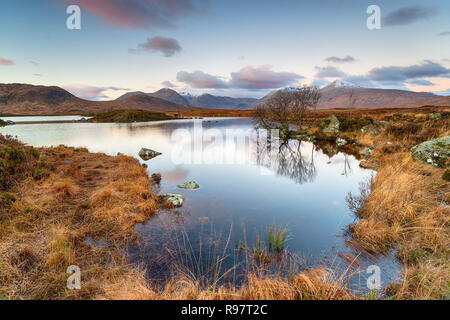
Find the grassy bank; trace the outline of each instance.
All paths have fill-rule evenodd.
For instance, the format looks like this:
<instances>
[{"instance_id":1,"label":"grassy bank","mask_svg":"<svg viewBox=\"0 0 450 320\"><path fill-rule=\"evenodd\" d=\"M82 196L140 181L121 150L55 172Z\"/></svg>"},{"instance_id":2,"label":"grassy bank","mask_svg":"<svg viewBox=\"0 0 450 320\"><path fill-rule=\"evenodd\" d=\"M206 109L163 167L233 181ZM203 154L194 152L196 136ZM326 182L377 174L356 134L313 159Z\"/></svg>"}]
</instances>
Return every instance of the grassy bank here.
<instances>
[{"instance_id":1,"label":"grassy bank","mask_svg":"<svg viewBox=\"0 0 450 320\"><path fill-rule=\"evenodd\" d=\"M358 111L337 114L344 126L342 132L335 135L355 142L361 147L368 146L374 149L372 153L362 164L377 170L376 178L361 186L361 195L349 195L348 202L360 219L349 228L353 236L368 252L384 253L393 248L403 265L402 283L389 286L385 291L394 299L450 299L450 293L450 224L450 185L445 176L449 166L448 158L442 169L414 161L409 152L413 146L432 139L450 135L449 108L426 107L426 108L404 110L400 113L396 110L374 110L370 113ZM362 133L358 124L379 123L381 129L379 134ZM330 111L320 119L309 122L316 129ZM431 119L430 114L441 112L441 119Z\"/></svg>"}]
</instances>

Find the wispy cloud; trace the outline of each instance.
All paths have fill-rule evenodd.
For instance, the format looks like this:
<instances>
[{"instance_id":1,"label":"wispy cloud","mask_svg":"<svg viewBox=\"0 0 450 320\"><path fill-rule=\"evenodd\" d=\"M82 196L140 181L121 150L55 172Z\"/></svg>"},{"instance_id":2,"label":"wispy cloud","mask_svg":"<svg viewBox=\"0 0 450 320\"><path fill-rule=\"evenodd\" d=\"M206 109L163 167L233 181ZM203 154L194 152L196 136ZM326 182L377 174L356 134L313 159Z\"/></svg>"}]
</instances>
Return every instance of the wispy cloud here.
<instances>
[{"instance_id":1,"label":"wispy cloud","mask_svg":"<svg viewBox=\"0 0 450 320\"><path fill-rule=\"evenodd\" d=\"M181 51L182 49L180 45L176 39L171 38L167 38L156 36L157 37L148 38L146 42L138 45L137 49L130 49L130 52L137 52L144 51L159 52L163 53L165 57L170 57Z\"/></svg>"},{"instance_id":2,"label":"wispy cloud","mask_svg":"<svg viewBox=\"0 0 450 320\"><path fill-rule=\"evenodd\" d=\"M112 86L106 87L87 86L75 84L70 84L72 85L67 85L62 87L76 96L83 99L92 100L101 100L111 98L105 93L108 91L128 91L131 89L125 88L121 88Z\"/></svg>"},{"instance_id":3,"label":"wispy cloud","mask_svg":"<svg viewBox=\"0 0 450 320\"><path fill-rule=\"evenodd\" d=\"M34 66L38 66L41 65L37 62L32 60L28 62Z\"/></svg>"},{"instance_id":4,"label":"wispy cloud","mask_svg":"<svg viewBox=\"0 0 450 320\"><path fill-rule=\"evenodd\" d=\"M191 88L220 89L220 88L239 89L257 90L264 89L271 89L283 87L295 84L299 79L303 79L304 77L298 74L290 72L279 72L273 71L271 65L263 65L256 67L248 66L243 68L236 72L231 72L229 80L225 80L221 77L210 75L201 71L197 71L190 73L184 71L177 73L177 80L186 84Z\"/></svg>"},{"instance_id":5,"label":"wispy cloud","mask_svg":"<svg viewBox=\"0 0 450 320\"><path fill-rule=\"evenodd\" d=\"M69 2L78 4L84 9L88 11L95 16L99 17L104 23L116 27L134 29L161 29L174 28L179 20L197 13L203 12L208 0L110 0L69 0Z\"/></svg>"},{"instance_id":6,"label":"wispy cloud","mask_svg":"<svg viewBox=\"0 0 450 320\"><path fill-rule=\"evenodd\" d=\"M391 66L385 67L375 68L369 71L369 76L371 80L378 81L403 81L413 79L428 77L446 77L450 76L450 69L445 67L440 64L427 60L422 63L417 65L405 66Z\"/></svg>"},{"instance_id":7,"label":"wispy cloud","mask_svg":"<svg viewBox=\"0 0 450 320\"><path fill-rule=\"evenodd\" d=\"M348 55L345 57L341 58L336 56L332 56L325 59L325 61L333 63L348 63L356 61L357 60L353 57L349 55Z\"/></svg>"},{"instance_id":8,"label":"wispy cloud","mask_svg":"<svg viewBox=\"0 0 450 320\"><path fill-rule=\"evenodd\" d=\"M175 88L178 86L169 81L164 81L160 83L162 84L160 85L162 85L167 88Z\"/></svg>"},{"instance_id":9,"label":"wispy cloud","mask_svg":"<svg viewBox=\"0 0 450 320\"><path fill-rule=\"evenodd\" d=\"M419 5L403 7L388 14L384 19L384 26L389 26L408 25L421 20L427 19L434 16L438 13L438 9L435 7L426 7Z\"/></svg>"},{"instance_id":10,"label":"wispy cloud","mask_svg":"<svg viewBox=\"0 0 450 320\"><path fill-rule=\"evenodd\" d=\"M202 71L197 71L190 73L185 71L181 71L177 73L177 81L184 83L192 88L199 88L203 89L212 88L227 88L228 84L219 77L205 73Z\"/></svg>"},{"instance_id":11,"label":"wispy cloud","mask_svg":"<svg viewBox=\"0 0 450 320\"><path fill-rule=\"evenodd\" d=\"M4 58L0 57L0 65L6 66L10 66L14 65L14 62L11 60Z\"/></svg>"},{"instance_id":12,"label":"wispy cloud","mask_svg":"<svg viewBox=\"0 0 450 320\"><path fill-rule=\"evenodd\" d=\"M263 65L258 67L247 66L236 72L231 73L231 77L230 86L234 88L247 89L269 89L278 88L294 84L299 80L305 78L302 76L292 72L277 72L272 70L272 66L268 65Z\"/></svg>"},{"instance_id":13,"label":"wispy cloud","mask_svg":"<svg viewBox=\"0 0 450 320\"><path fill-rule=\"evenodd\" d=\"M449 36L450 35L450 31L444 31L446 32L442 32L437 35L439 36Z\"/></svg>"},{"instance_id":14,"label":"wispy cloud","mask_svg":"<svg viewBox=\"0 0 450 320\"><path fill-rule=\"evenodd\" d=\"M342 77L346 75L344 72L337 68L332 66L320 67L316 66L315 69L317 71L315 77L318 78L338 78Z\"/></svg>"}]
</instances>

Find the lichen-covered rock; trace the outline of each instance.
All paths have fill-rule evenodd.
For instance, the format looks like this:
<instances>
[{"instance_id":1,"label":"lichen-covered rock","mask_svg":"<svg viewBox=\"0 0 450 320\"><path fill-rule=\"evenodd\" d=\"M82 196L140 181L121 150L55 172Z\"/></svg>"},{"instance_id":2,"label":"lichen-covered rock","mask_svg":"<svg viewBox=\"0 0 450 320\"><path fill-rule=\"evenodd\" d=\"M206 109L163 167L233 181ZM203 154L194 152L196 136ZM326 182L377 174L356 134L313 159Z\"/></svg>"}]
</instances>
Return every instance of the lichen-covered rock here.
<instances>
[{"instance_id":1,"label":"lichen-covered rock","mask_svg":"<svg viewBox=\"0 0 450 320\"><path fill-rule=\"evenodd\" d=\"M315 140L316 138L316 136L307 134L298 134L300 135L296 135L295 138L296 139L300 141L306 141L311 142Z\"/></svg>"},{"instance_id":2,"label":"lichen-covered rock","mask_svg":"<svg viewBox=\"0 0 450 320\"><path fill-rule=\"evenodd\" d=\"M327 119L324 125L323 132L326 133L338 133L340 128L340 122L336 116L334 115L330 115Z\"/></svg>"},{"instance_id":3,"label":"lichen-covered rock","mask_svg":"<svg viewBox=\"0 0 450 320\"><path fill-rule=\"evenodd\" d=\"M442 116L440 113L432 113L434 114L430 114L429 117L430 120L440 120Z\"/></svg>"},{"instance_id":4,"label":"lichen-covered rock","mask_svg":"<svg viewBox=\"0 0 450 320\"><path fill-rule=\"evenodd\" d=\"M184 201L184 199L182 195L178 194L175 194L170 193L166 194L160 195L160 198L168 202L175 207L180 207L183 205Z\"/></svg>"},{"instance_id":5,"label":"lichen-covered rock","mask_svg":"<svg viewBox=\"0 0 450 320\"><path fill-rule=\"evenodd\" d=\"M349 142L346 139L338 137L336 140L336 144L339 146L344 146Z\"/></svg>"},{"instance_id":6,"label":"lichen-covered rock","mask_svg":"<svg viewBox=\"0 0 450 320\"><path fill-rule=\"evenodd\" d=\"M450 155L450 136L447 136L424 142L423 143L413 147L411 150L411 154L413 159L420 162L429 164L438 167L443 167L447 165Z\"/></svg>"},{"instance_id":7,"label":"lichen-covered rock","mask_svg":"<svg viewBox=\"0 0 450 320\"><path fill-rule=\"evenodd\" d=\"M153 150L145 148L142 148L139 153L138 155L145 161L151 160L152 159L160 155L162 155L162 153L157 152Z\"/></svg>"},{"instance_id":8,"label":"lichen-covered rock","mask_svg":"<svg viewBox=\"0 0 450 320\"><path fill-rule=\"evenodd\" d=\"M367 125L362 128L361 127L361 132L365 134L373 135L377 135L380 134L380 129L376 126L372 124L368 125Z\"/></svg>"},{"instance_id":9,"label":"lichen-covered rock","mask_svg":"<svg viewBox=\"0 0 450 320\"><path fill-rule=\"evenodd\" d=\"M186 189L190 189L190 190L194 189L198 189L201 187L194 181L190 181L186 182L182 184L178 185L178 188Z\"/></svg>"},{"instance_id":10,"label":"lichen-covered rock","mask_svg":"<svg viewBox=\"0 0 450 320\"><path fill-rule=\"evenodd\" d=\"M376 125L377 127L386 129L387 128L391 128L392 126L392 124L390 122L386 121L379 121L375 123L377 124Z\"/></svg>"},{"instance_id":11,"label":"lichen-covered rock","mask_svg":"<svg viewBox=\"0 0 450 320\"><path fill-rule=\"evenodd\" d=\"M368 146L365 147L358 153L364 156L370 156L373 150L373 148Z\"/></svg>"}]
</instances>

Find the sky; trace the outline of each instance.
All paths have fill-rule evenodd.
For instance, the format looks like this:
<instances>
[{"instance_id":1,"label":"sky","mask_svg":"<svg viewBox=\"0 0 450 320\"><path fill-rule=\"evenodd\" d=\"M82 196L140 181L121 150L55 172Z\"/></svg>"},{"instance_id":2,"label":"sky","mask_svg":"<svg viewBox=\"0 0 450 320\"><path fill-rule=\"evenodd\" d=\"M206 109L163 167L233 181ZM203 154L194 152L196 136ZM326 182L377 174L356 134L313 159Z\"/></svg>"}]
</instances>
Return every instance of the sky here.
<instances>
[{"instance_id":1,"label":"sky","mask_svg":"<svg viewBox=\"0 0 450 320\"><path fill-rule=\"evenodd\" d=\"M407 0L226 0L1 0L0 5L0 83L23 83L60 86L80 97L92 100L110 100L130 91L153 92L164 87L193 94L209 93L224 96L260 98L274 89L305 84L323 86L337 79L350 82L363 87L388 88L430 92L450 96L450 0L413 1ZM376 4L380 10L380 29L369 29L367 22L373 15L373 11L367 13L368 7ZM73 24L73 10L68 15L67 8L76 4L80 9L80 29L68 29L67 20Z\"/></svg>"}]
</instances>

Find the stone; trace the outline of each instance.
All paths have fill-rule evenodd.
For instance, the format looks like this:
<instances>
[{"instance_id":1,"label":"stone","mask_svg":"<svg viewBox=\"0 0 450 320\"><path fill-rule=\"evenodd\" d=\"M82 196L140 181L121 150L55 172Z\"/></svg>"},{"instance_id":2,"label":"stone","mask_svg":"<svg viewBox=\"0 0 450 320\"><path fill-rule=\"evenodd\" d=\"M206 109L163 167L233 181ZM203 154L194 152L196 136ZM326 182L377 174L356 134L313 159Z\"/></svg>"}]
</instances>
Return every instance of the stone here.
<instances>
[{"instance_id":1,"label":"stone","mask_svg":"<svg viewBox=\"0 0 450 320\"><path fill-rule=\"evenodd\" d=\"M429 117L430 120L440 120L442 116L440 113L432 113L434 114L430 114Z\"/></svg>"},{"instance_id":2,"label":"stone","mask_svg":"<svg viewBox=\"0 0 450 320\"><path fill-rule=\"evenodd\" d=\"M448 163L450 155L450 136L447 136L424 142L412 148L411 151L412 158L416 161L429 164L438 167L445 167Z\"/></svg>"},{"instance_id":3,"label":"stone","mask_svg":"<svg viewBox=\"0 0 450 320\"><path fill-rule=\"evenodd\" d=\"M184 200L183 196L179 194L175 194L170 193L166 194L160 195L160 198L168 202L175 207L179 207L183 206Z\"/></svg>"},{"instance_id":4,"label":"stone","mask_svg":"<svg viewBox=\"0 0 450 320\"><path fill-rule=\"evenodd\" d=\"M187 182L186 182L182 184L178 185L178 188L187 189L193 190L194 189L198 189L201 187L194 181L189 181Z\"/></svg>"},{"instance_id":5,"label":"stone","mask_svg":"<svg viewBox=\"0 0 450 320\"><path fill-rule=\"evenodd\" d=\"M335 115L332 115L327 118L327 126L325 123L325 126L323 130L324 133L338 133L340 128L340 123L338 119Z\"/></svg>"},{"instance_id":6,"label":"stone","mask_svg":"<svg viewBox=\"0 0 450 320\"><path fill-rule=\"evenodd\" d=\"M358 153L364 156L370 156L373 150L373 148L368 146L365 147Z\"/></svg>"},{"instance_id":7,"label":"stone","mask_svg":"<svg viewBox=\"0 0 450 320\"><path fill-rule=\"evenodd\" d=\"M139 153L139 156L145 161L151 160L152 159L160 155L162 155L162 153L157 152L153 150L145 148L142 148Z\"/></svg>"},{"instance_id":8,"label":"stone","mask_svg":"<svg viewBox=\"0 0 450 320\"><path fill-rule=\"evenodd\" d=\"M336 140L336 144L339 146L344 146L349 142L346 139L338 137Z\"/></svg>"},{"instance_id":9,"label":"stone","mask_svg":"<svg viewBox=\"0 0 450 320\"><path fill-rule=\"evenodd\" d=\"M365 134L373 135L377 135L380 134L380 130L376 125L370 124L371 125L367 125L362 128L361 127L361 132Z\"/></svg>"}]
</instances>

